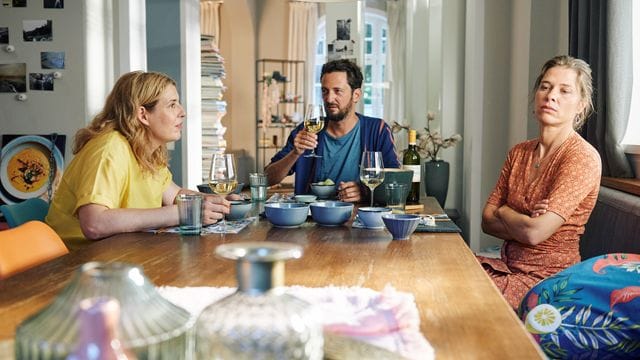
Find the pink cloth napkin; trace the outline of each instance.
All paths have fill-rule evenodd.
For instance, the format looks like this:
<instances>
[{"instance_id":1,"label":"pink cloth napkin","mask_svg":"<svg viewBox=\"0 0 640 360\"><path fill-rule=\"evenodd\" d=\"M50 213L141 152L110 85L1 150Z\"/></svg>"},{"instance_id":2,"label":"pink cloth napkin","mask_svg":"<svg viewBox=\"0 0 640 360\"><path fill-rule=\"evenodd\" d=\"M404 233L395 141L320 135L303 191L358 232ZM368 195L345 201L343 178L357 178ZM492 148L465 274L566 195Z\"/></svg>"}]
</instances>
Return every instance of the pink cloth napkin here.
<instances>
[{"instance_id":1,"label":"pink cloth napkin","mask_svg":"<svg viewBox=\"0 0 640 360\"><path fill-rule=\"evenodd\" d=\"M419 327L420 319L412 294L398 291L389 284L380 292L360 287L331 287L313 288L298 286L286 287L285 291L291 295L301 298L316 307L321 314L325 332L337 335L356 339L387 350L409 359L434 359L434 350L422 334ZM159 287L160 293L174 303L197 315L209 304L234 292L236 288L196 287L179 288L173 287Z\"/></svg>"}]
</instances>

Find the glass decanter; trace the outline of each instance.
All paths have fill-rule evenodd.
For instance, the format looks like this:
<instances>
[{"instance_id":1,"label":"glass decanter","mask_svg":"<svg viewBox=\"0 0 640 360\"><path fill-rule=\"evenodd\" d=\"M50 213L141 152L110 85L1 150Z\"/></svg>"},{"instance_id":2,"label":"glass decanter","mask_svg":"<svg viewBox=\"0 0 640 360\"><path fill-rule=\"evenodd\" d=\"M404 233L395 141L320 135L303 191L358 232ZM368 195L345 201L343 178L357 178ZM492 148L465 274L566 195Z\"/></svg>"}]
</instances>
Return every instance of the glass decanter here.
<instances>
[{"instance_id":1,"label":"glass decanter","mask_svg":"<svg viewBox=\"0 0 640 360\"><path fill-rule=\"evenodd\" d=\"M69 283L54 300L51 304L47 306L21 323L16 331L15 350L16 359L65 359L81 341L78 322L79 307L83 300L98 297L112 297L120 304L120 318L116 329L123 348L139 359L181 359L190 358L193 352L192 332L195 319L190 313L168 301L158 293L155 287L143 273L140 267L131 264L90 262L81 266Z\"/></svg>"},{"instance_id":2,"label":"glass decanter","mask_svg":"<svg viewBox=\"0 0 640 360\"><path fill-rule=\"evenodd\" d=\"M273 242L257 242L253 243L233 243L220 245L216 249L216 255L236 261L238 288L235 293L216 302L205 308L198 318L196 326L196 350L198 359L323 359L323 340L322 327L312 307L304 301L283 292L284 276L284 261L301 257L302 249L299 245Z\"/></svg>"}]
</instances>

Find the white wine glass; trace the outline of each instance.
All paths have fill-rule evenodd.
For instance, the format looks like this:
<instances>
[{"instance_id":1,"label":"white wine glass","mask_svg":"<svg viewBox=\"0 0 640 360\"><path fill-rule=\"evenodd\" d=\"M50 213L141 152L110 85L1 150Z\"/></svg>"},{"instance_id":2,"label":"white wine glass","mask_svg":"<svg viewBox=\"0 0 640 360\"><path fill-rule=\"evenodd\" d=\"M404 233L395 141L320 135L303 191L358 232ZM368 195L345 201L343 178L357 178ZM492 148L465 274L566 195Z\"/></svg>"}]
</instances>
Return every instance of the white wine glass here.
<instances>
[{"instance_id":1,"label":"white wine glass","mask_svg":"<svg viewBox=\"0 0 640 360\"><path fill-rule=\"evenodd\" d=\"M372 151L364 151L362 155L360 170L360 181L364 184L371 190L371 196L370 206L373 206L374 193L374 189L384 181L384 166L382 152Z\"/></svg>"},{"instance_id":2,"label":"white wine glass","mask_svg":"<svg viewBox=\"0 0 640 360\"><path fill-rule=\"evenodd\" d=\"M213 193L220 195L224 197L234 191L237 186L237 174L234 154L214 154L212 157L208 184ZM224 216L222 217L221 222L222 231L226 233L226 224Z\"/></svg>"},{"instance_id":3,"label":"white wine glass","mask_svg":"<svg viewBox=\"0 0 640 360\"><path fill-rule=\"evenodd\" d=\"M304 120L304 126L306 131L308 132L317 134L324 128L326 115L324 105L310 104L307 107ZM315 147L310 154L304 155L304 157L322 157L322 156L315 154Z\"/></svg>"}]
</instances>

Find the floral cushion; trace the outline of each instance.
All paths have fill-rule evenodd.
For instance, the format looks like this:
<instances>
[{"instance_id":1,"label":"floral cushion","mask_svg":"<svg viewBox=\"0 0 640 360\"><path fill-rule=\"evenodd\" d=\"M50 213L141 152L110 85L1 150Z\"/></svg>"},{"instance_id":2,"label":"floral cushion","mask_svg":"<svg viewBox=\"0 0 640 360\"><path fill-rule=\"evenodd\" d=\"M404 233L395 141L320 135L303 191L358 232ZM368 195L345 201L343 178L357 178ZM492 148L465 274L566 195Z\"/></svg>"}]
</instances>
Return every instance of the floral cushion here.
<instances>
[{"instance_id":1,"label":"floral cushion","mask_svg":"<svg viewBox=\"0 0 640 360\"><path fill-rule=\"evenodd\" d=\"M520 305L518 314L548 357L556 359L640 359L640 254L608 254L586 260L540 282L529 291Z\"/></svg>"}]
</instances>

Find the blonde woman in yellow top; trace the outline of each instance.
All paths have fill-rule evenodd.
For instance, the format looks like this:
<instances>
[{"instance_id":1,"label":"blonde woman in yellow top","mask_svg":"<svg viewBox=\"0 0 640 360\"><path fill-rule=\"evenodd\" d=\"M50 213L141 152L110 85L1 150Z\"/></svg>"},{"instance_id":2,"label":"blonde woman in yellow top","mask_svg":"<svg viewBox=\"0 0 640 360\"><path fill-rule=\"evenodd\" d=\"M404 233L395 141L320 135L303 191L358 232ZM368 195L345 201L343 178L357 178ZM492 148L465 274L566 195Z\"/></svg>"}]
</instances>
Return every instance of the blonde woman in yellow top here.
<instances>
[{"instance_id":1,"label":"blonde woman in yellow top","mask_svg":"<svg viewBox=\"0 0 640 360\"><path fill-rule=\"evenodd\" d=\"M174 201L178 193L192 193L193 191L181 188L172 181L172 176L168 168L168 156L166 144L179 139L185 118L174 81L166 75L159 73L137 71L123 75L117 82L107 98L103 109L86 128L80 129L75 136L73 151L74 157L65 172L50 207L46 221L63 239L70 249L76 249L89 243L118 233L139 231L178 224L178 211ZM203 224L215 223L229 211L229 202L220 196L207 194L204 201Z\"/></svg>"}]
</instances>

